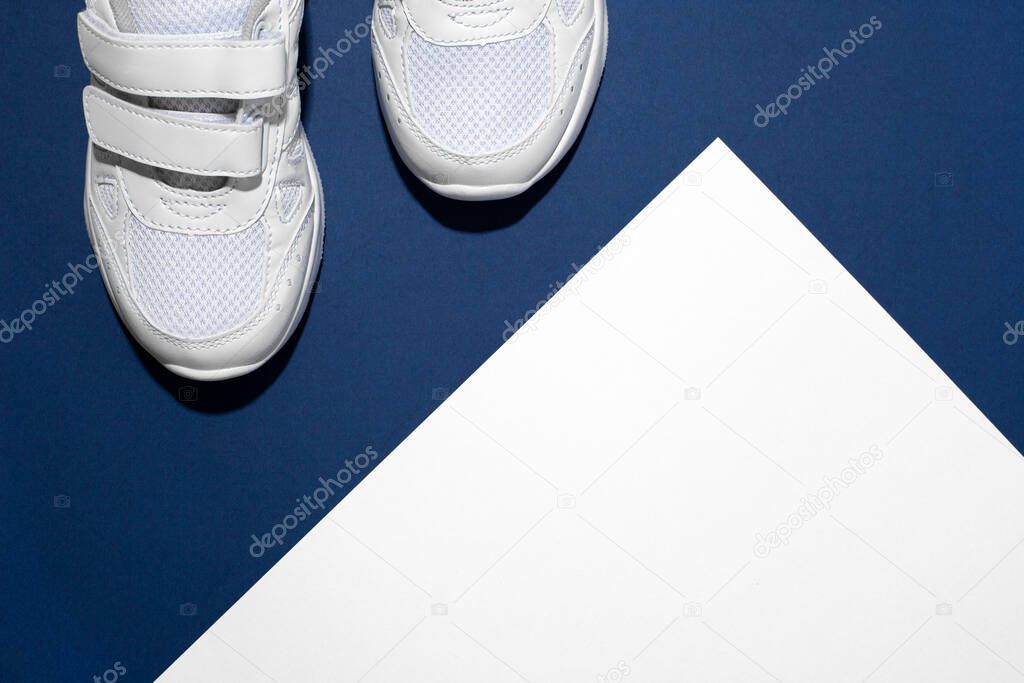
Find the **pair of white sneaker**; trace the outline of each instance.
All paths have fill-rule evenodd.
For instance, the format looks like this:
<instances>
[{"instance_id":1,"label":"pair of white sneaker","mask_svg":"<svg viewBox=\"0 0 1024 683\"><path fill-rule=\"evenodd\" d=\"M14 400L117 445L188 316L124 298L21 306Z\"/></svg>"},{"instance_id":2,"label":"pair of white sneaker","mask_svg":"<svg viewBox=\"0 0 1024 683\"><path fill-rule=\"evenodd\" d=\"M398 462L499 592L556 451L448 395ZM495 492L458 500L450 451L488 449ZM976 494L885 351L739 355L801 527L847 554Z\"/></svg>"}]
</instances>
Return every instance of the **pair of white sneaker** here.
<instances>
[{"instance_id":1,"label":"pair of white sneaker","mask_svg":"<svg viewBox=\"0 0 1024 683\"><path fill-rule=\"evenodd\" d=\"M324 229L323 188L300 119L297 59L304 0L89 0L79 19L79 34L84 60L95 78L82 95L91 144L87 157L85 207L88 230L111 299L125 325L142 346L170 371L195 380L215 381L241 376L263 365L288 341L305 312L320 261ZM607 39L606 0L375 0L371 47L381 109L398 152L415 174L436 192L461 200L500 200L523 192L552 170L576 140L591 108L604 67Z\"/></svg>"}]
</instances>

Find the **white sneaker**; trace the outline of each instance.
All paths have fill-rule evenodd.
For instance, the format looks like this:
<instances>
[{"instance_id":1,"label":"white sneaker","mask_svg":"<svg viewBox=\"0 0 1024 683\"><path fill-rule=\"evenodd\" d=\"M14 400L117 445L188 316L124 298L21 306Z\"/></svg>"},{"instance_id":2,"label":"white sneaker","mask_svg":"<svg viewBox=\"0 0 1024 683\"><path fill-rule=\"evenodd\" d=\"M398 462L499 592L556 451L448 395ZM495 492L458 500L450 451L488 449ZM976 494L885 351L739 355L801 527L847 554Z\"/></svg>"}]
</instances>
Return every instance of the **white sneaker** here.
<instances>
[{"instance_id":1,"label":"white sneaker","mask_svg":"<svg viewBox=\"0 0 1024 683\"><path fill-rule=\"evenodd\" d=\"M89 234L110 296L124 324L143 347L172 372L193 379L211 381L237 377L259 368L285 344L303 316L321 258L324 221L322 186L301 123L296 71L298 38L303 12L303 0L88 0L78 24L82 53L95 78L82 95L91 143L87 155L85 210Z\"/></svg>"},{"instance_id":2,"label":"white sneaker","mask_svg":"<svg viewBox=\"0 0 1024 683\"><path fill-rule=\"evenodd\" d=\"M376 0L373 25L373 54L380 102L390 134L403 160L424 183L440 194L463 200L502 199L524 192L554 168L570 149L584 125L601 80L607 48L607 9L603 0Z\"/></svg>"}]
</instances>

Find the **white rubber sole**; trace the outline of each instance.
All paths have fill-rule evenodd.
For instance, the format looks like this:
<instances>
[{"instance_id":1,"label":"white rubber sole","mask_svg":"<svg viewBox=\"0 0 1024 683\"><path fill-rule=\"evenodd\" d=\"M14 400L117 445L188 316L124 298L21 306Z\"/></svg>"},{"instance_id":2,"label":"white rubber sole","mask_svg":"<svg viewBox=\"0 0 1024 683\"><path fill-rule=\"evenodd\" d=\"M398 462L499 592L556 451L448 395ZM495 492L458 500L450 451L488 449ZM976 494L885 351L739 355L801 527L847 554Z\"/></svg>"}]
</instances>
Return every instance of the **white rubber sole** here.
<instances>
[{"instance_id":1,"label":"white rubber sole","mask_svg":"<svg viewBox=\"0 0 1024 683\"><path fill-rule=\"evenodd\" d=\"M326 218L323 187L318 168L310 148L307 154L311 176L316 179L317 191L313 241L314 254L308 263L303 285L303 292L300 304L293 315L286 333L271 352L256 363L219 369L205 370L170 364L161 364L169 371L186 379L202 382L216 382L230 380L250 374L269 362L288 342L294 334L308 307L316 277L322 260ZM85 205L86 226L95 251L98 243L91 222L87 191ZM103 258L97 258L104 283L109 282ZM119 317L124 321L124 317L115 297L109 296ZM137 342L145 348L141 341L136 338Z\"/></svg>"},{"instance_id":2,"label":"white rubber sole","mask_svg":"<svg viewBox=\"0 0 1024 683\"><path fill-rule=\"evenodd\" d=\"M609 27L606 5L600 3L594 20L595 28L594 48L591 53L581 94L566 131L555 150L541 170L527 182L514 184L483 186L448 184L438 184L420 176L419 180L437 194L460 201L492 201L506 199L517 196L527 191L551 172L564 158L580 135L592 108L602 79L607 55Z\"/></svg>"}]
</instances>

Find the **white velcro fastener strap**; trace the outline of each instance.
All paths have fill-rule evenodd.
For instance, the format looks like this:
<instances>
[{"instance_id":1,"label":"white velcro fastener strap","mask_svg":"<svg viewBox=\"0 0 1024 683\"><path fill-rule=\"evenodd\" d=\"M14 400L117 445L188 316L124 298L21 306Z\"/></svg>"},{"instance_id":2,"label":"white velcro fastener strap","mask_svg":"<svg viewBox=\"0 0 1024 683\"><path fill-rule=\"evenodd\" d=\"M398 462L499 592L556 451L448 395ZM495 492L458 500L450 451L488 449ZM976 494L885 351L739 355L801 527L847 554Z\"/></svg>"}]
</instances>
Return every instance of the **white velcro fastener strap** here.
<instances>
[{"instance_id":1,"label":"white velcro fastener strap","mask_svg":"<svg viewBox=\"0 0 1024 683\"><path fill-rule=\"evenodd\" d=\"M111 28L94 13L87 10L78 14L78 33L83 57L88 67L98 78L116 89L133 94L149 96L195 98L255 99L275 96L284 93L288 84L288 59L284 37L261 40L235 40L122 33Z\"/></svg>"},{"instance_id":2,"label":"white velcro fastener strap","mask_svg":"<svg viewBox=\"0 0 1024 683\"><path fill-rule=\"evenodd\" d=\"M117 98L94 86L87 86L83 94L83 103L90 140L98 146L144 164L174 171L203 176L250 177L260 175L263 168L263 125L259 122L248 124L210 122L191 119L138 106Z\"/></svg>"}]
</instances>

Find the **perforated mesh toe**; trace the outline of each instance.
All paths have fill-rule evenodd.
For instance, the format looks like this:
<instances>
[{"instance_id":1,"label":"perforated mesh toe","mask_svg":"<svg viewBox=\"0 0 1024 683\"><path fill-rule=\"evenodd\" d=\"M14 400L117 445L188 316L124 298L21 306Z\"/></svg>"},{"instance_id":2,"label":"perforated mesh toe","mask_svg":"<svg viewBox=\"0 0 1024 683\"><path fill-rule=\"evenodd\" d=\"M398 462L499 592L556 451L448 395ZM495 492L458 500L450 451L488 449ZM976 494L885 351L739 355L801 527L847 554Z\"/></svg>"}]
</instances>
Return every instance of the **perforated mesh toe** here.
<instances>
[{"instance_id":1,"label":"perforated mesh toe","mask_svg":"<svg viewBox=\"0 0 1024 683\"><path fill-rule=\"evenodd\" d=\"M523 139L547 114L552 102L552 35L543 25L521 39L479 46L446 47L433 44L413 33L407 51L411 103L414 115L426 133L438 144L456 153L473 156L501 151Z\"/></svg>"},{"instance_id":2,"label":"perforated mesh toe","mask_svg":"<svg viewBox=\"0 0 1024 683\"><path fill-rule=\"evenodd\" d=\"M187 235L151 229L132 219L127 232L127 250L129 277L134 297L145 315L158 328L174 336L185 339L202 339L226 332L244 323L255 314L261 301L265 278L266 229L262 221L241 232L229 235Z\"/></svg>"}]
</instances>

